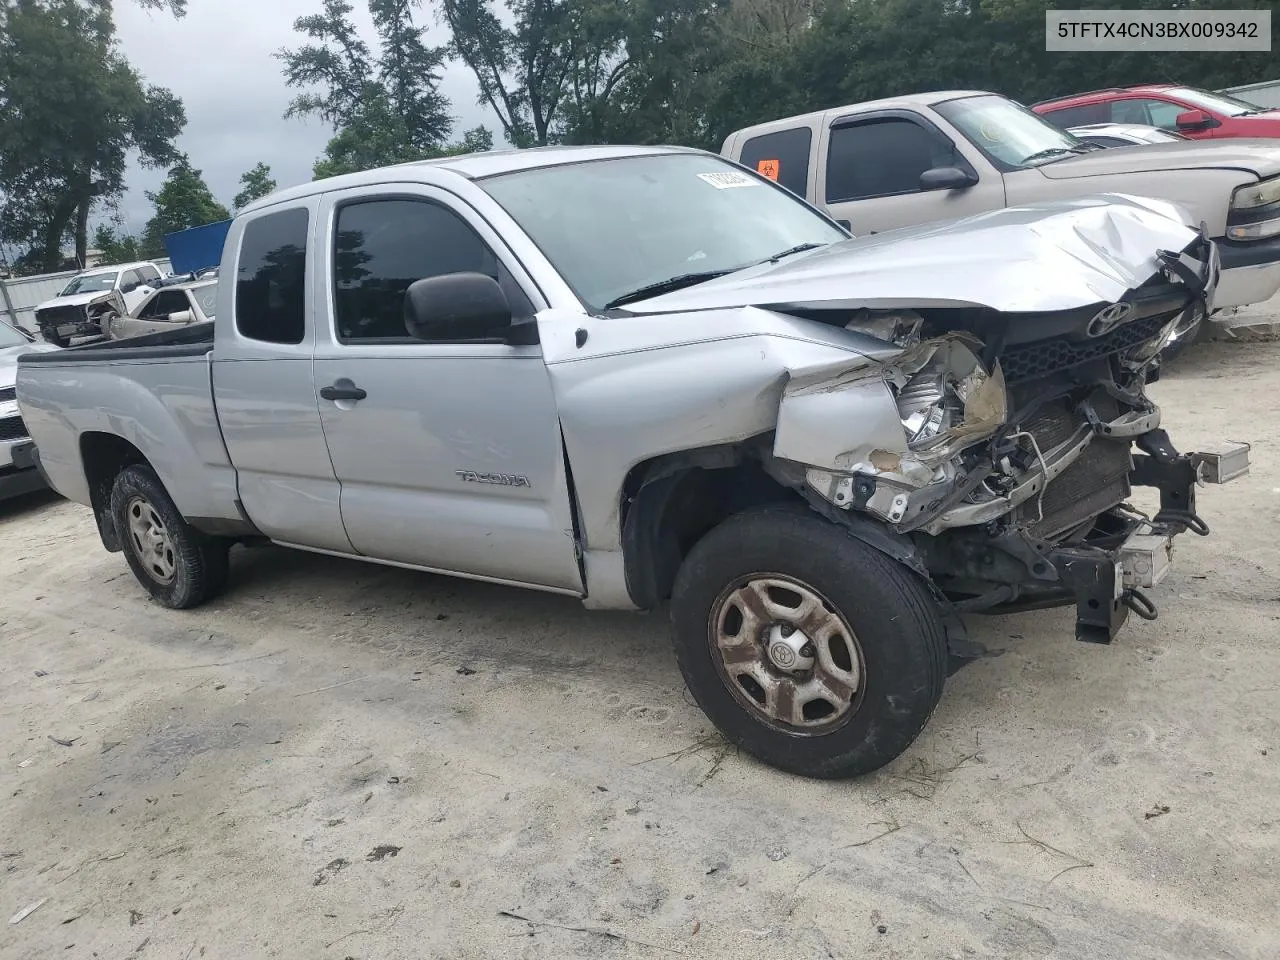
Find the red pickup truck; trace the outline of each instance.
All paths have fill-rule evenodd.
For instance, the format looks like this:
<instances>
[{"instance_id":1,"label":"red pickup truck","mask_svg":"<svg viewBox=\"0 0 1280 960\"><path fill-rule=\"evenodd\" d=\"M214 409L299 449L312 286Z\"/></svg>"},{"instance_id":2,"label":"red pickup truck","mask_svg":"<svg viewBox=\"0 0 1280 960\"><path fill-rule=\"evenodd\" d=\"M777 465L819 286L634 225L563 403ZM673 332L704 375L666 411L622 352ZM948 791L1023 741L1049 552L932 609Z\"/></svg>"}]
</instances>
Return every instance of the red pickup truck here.
<instances>
[{"instance_id":1,"label":"red pickup truck","mask_svg":"<svg viewBox=\"0 0 1280 960\"><path fill-rule=\"evenodd\" d=\"M1154 84L1120 88L1111 88L1059 98L1034 104L1031 109L1061 129L1099 123L1133 123L1154 126L1173 131L1194 139L1219 138L1280 138L1280 110L1258 105L1223 94L1177 85Z\"/></svg>"}]
</instances>

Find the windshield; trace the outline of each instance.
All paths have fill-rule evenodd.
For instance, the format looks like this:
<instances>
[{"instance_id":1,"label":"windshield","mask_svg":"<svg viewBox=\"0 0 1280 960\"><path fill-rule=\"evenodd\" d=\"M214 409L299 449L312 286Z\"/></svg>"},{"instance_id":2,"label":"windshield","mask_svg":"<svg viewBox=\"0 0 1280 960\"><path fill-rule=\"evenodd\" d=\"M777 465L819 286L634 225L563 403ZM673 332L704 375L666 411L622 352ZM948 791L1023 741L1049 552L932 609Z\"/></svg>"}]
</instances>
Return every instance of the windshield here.
<instances>
[{"instance_id":1,"label":"windshield","mask_svg":"<svg viewBox=\"0 0 1280 960\"><path fill-rule=\"evenodd\" d=\"M517 221L590 310L599 311L619 297L673 278L735 270L807 244L824 245L847 238L843 232L790 193L711 155L667 154L578 163L528 170L488 178L479 184Z\"/></svg>"},{"instance_id":2,"label":"windshield","mask_svg":"<svg viewBox=\"0 0 1280 960\"><path fill-rule=\"evenodd\" d=\"M67 296L86 293L110 291L114 286L117 275L116 273L101 273L77 276L61 291L60 296Z\"/></svg>"},{"instance_id":3,"label":"windshield","mask_svg":"<svg viewBox=\"0 0 1280 960\"><path fill-rule=\"evenodd\" d=\"M1023 106L1000 96L989 95L953 100L936 104L934 108L989 158L1008 169L1036 166L1081 151L1084 146L1079 139L1053 125Z\"/></svg>"},{"instance_id":4,"label":"windshield","mask_svg":"<svg viewBox=\"0 0 1280 960\"><path fill-rule=\"evenodd\" d=\"M202 313L211 320L215 317L217 283L194 288L191 292Z\"/></svg>"},{"instance_id":5,"label":"windshield","mask_svg":"<svg viewBox=\"0 0 1280 960\"><path fill-rule=\"evenodd\" d=\"M30 340L22 334L4 322L0 320L0 348L5 348L17 346L23 346L29 344Z\"/></svg>"},{"instance_id":6,"label":"windshield","mask_svg":"<svg viewBox=\"0 0 1280 960\"><path fill-rule=\"evenodd\" d=\"M1229 116L1239 116L1253 113L1266 112L1268 108L1223 94L1214 93L1194 88L1174 88L1167 91L1169 95L1180 99L1195 107Z\"/></svg>"}]
</instances>

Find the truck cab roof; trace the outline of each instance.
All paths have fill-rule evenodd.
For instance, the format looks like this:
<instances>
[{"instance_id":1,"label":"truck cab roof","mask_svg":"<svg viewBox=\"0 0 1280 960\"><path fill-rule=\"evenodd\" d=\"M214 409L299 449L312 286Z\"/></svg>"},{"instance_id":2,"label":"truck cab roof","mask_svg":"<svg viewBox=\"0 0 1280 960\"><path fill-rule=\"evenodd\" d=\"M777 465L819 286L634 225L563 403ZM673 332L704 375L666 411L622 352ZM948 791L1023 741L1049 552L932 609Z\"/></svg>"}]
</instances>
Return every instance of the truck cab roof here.
<instances>
[{"instance_id":1,"label":"truck cab roof","mask_svg":"<svg viewBox=\"0 0 1280 960\"><path fill-rule=\"evenodd\" d=\"M278 191L246 207L241 214L247 214L278 204L331 191L398 181L443 185L454 179L474 180L531 169L637 156L704 152L689 148L658 146L551 146L534 148L498 150L416 161L315 181Z\"/></svg>"}]
</instances>

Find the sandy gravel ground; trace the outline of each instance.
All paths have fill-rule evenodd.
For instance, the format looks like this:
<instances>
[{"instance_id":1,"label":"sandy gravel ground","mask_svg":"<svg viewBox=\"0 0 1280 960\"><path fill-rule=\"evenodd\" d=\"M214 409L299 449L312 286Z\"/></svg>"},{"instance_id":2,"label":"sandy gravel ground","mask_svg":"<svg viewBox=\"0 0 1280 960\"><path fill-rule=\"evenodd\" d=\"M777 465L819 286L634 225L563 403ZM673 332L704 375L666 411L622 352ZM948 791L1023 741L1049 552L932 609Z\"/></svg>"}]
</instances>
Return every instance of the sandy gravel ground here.
<instances>
[{"instance_id":1,"label":"sandy gravel ground","mask_svg":"<svg viewBox=\"0 0 1280 960\"><path fill-rule=\"evenodd\" d=\"M267 549L235 553L232 590L211 607L182 615L151 606L118 557L100 550L88 511L44 495L0 507L0 958L16 958L598 958L658 956L792 958L1271 958L1280 955L1280 588L1280 343L1211 343L1193 351L1153 389L1182 448L1224 437L1254 443L1252 477L1201 495L1212 538L1180 537L1176 571L1157 591L1159 622L1133 622L1112 648L1076 644L1067 610L975 622L977 637L1002 653L953 676L932 724L908 754L877 775L853 783L813 783L779 774L725 748L683 691L661 616L589 614L570 600Z\"/></svg>"}]
</instances>

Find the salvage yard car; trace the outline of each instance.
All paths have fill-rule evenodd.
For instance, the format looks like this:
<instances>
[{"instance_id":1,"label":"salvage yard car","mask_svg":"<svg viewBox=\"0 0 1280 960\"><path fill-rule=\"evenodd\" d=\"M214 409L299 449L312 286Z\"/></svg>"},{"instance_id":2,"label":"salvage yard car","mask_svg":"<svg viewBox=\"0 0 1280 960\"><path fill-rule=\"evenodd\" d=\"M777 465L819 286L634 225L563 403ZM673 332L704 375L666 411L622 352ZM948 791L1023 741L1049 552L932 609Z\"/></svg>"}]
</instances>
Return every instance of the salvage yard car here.
<instances>
[{"instance_id":1,"label":"salvage yard car","mask_svg":"<svg viewBox=\"0 0 1280 960\"><path fill-rule=\"evenodd\" d=\"M0 320L0 500L44 488L44 481L35 465L34 446L19 412L16 397L17 358L23 353L57 349L49 345L37 343L27 334Z\"/></svg>"},{"instance_id":2,"label":"salvage yard car","mask_svg":"<svg viewBox=\"0 0 1280 960\"><path fill-rule=\"evenodd\" d=\"M197 606L224 589L232 543L261 538L300 549L574 595L593 608L670 608L677 659L696 701L731 740L776 767L820 778L863 774L895 758L914 740L938 702L949 667L981 653L966 635L961 613L1073 604L1078 638L1111 642L1132 610L1154 616L1149 590L1166 572L1175 534L1208 531L1196 510L1196 484L1246 472L1247 450L1179 453L1143 387L1187 305L1213 294L1217 251L1165 204L1117 196L1003 210L967 221L858 240L784 189L711 154L673 148L595 147L496 152L398 166L287 189L242 211L226 238L215 323L21 359L17 397L54 488L93 509L105 548L120 552L154 600L173 609ZM1159 488L1162 509L1150 519L1126 505L1134 484Z\"/></svg>"},{"instance_id":3,"label":"salvage yard car","mask_svg":"<svg viewBox=\"0 0 1280 960\"><path fill-rule=\"evenodd\" d=\"M125 339L148 334L174 330L181 326L210 322L215 318L217 280L199 280L167 285L151 294L126 316L111 318L107 325L106 333L112 339Z\"/></svg>"},{"instance_id":4,"label":"salvage yard car","mask_svg":"<svg viewBox=\"0 0 1280 960\"><path fill-rule=\"evenodd\" d=\"M1095 149L1017 103L989 92L954 91L917 94L856 104L769 122L734 132L725 141L721 153L775 179L862 234L959 217L1027 203L1115 192L1164 199L1185 209L1189 226L1203 225L1220 250L1222 273L1213 302L1216 310L1263 302L1280 292L1280 144L1252 140L1162 143L1116 150ZM1193 340L1205 314L1198 309L1187 314L1175 340Z\"/></svg>"},{"instance_id":5,"label":"salvage yard car","mask_svg":"<svg viewBox=\"0 0 1280 960\"><path fill-rule=\"evenodd\" d=\"M159 269L151 262L139 262L84 272L73 278L57 297L39 304L34 311L40 333L45 340L61 347L68 346L73 336L103 336L114 318L126 315L150 294L161 277Z\"/></svg>"}]
</instances>

